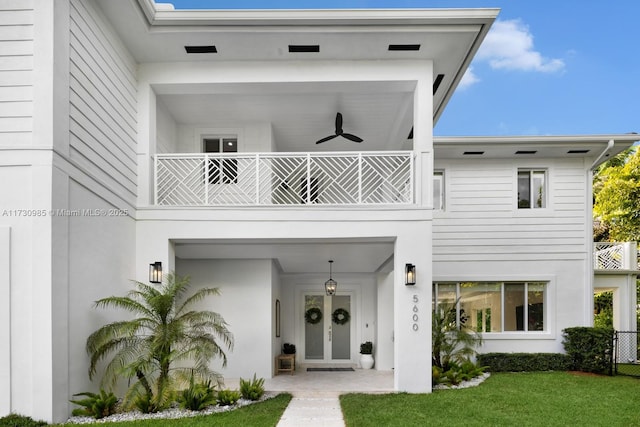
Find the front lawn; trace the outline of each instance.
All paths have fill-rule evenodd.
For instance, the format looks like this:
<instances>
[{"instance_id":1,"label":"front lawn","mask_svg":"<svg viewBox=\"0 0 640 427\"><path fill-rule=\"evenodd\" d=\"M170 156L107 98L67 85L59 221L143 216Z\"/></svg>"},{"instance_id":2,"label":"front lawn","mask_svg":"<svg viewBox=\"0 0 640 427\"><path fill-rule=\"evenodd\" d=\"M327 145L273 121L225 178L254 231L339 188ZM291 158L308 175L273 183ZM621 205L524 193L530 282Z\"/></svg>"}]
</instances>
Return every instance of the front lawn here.
<instances>
[{"instance_id":1,"label":"front lawn","mask_svg":"<svg viewBox=\"0 0 640 427\"><path fill-rule=\"evenodd\" d=\"M198 427L213 426L236 427L275 427L292 397L291 395L285 393L264 401L245 406L231 411L187 418L175 419L155 419L99 424L108 427L114 426L133 427ZM72 426L77 427L79 424L63 424L59 427L65 426L68 427Z\"/></svg>"},{"instance_id":2,"label":"front lawn","mask_svg":"<svg viewBox=\"0 0 640 427\"><path fill-rule=\"evenodd\" d=\"M436 391L430 394L385 394L381 395L353 394L343 395L340 399L347 427L366 426L519 426L623 426L640 425L640 379L620 376L614 377L564 372L531 373L495 373L480 386L466 389Z\"/></svg>"}]
</instances>

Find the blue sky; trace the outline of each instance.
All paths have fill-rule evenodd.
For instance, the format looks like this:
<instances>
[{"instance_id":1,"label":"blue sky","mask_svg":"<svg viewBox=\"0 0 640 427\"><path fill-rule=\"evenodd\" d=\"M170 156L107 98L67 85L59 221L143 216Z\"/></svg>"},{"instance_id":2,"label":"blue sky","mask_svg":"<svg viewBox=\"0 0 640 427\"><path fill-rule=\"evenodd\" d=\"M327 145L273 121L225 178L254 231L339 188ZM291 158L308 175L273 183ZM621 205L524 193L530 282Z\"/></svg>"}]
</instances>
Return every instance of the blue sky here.
<instances>
[{"instance_id":1,"label":"blue sky","mask_svg":"<svg viewBox=\"0 0 640 427\"><path fill-rule=\"evenodd\" d=\"M639 0L447 0L296 0L172 0L177 9L222 9L415 8L448 7L500 7L502 11L465 77L464 83L452 98L433 132L437 135L536 135L599 134L640 132L640 5Z\"/></svg>"}]
</instances>

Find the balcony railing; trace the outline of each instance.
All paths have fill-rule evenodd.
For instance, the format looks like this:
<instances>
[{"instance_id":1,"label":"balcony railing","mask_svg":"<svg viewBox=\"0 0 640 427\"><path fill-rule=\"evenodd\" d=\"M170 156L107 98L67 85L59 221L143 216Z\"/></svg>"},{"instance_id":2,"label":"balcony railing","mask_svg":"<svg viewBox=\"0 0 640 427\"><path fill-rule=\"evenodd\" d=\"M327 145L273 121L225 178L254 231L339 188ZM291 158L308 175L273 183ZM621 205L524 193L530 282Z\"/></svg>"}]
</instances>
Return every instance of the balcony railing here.
<instances>
[{"instance_id":1,"label":"balcony railing","mask_svg":"<svg viewBox=\"0 0 640 427\"><path fill-rule=\"evenodd\" d=\"M155 205L176 206L227 206L314 205L393 205L413 203L413 151L397 152L350 152L294 153L158 154L155 158Z\"/></svg>"},{"instance_id":2,"label":"balcony railing","mask_svg":"<svg viewBox=\"0 0 640 427\"><path fill-rule=\"evenodd\" d=\"M640 270L640 256L635 242L596 242L594 245L594 251L593 266L594 270Z\"/></svg>"}]
</instances>

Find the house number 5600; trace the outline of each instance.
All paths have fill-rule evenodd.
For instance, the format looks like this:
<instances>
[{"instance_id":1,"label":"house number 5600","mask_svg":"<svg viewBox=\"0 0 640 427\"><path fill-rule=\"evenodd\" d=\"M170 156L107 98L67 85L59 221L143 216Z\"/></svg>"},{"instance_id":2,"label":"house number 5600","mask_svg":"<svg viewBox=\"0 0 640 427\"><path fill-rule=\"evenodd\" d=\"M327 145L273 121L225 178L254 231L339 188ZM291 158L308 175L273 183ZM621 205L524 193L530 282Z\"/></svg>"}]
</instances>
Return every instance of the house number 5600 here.
<instances>
[{"instance_id":1,"label":"house number 5600","mask_svg":"<svg viewBox=\"0 0 640 427\"><path fill-rule=\"evenodd\" d=\"M412 309L413 313L412 319L413 321L412 327L413 331L418 331L419 327L418 322L419 318L418 313L419 310L417 304L419 301L419 299L417 295L413 295L412 300L414 304Z\"/></svg>"}]
</instances>

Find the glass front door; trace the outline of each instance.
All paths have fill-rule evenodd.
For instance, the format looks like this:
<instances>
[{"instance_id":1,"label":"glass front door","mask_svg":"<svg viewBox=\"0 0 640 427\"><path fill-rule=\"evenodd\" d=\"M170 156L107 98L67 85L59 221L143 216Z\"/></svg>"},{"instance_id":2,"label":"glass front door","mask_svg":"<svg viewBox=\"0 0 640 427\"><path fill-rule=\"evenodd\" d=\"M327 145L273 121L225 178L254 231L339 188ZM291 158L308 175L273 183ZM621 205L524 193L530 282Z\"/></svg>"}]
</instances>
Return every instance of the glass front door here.
<instances>
[{"instance_id":1,"label":"glass front door","mask_svg":"<svg viewBox=\"0 0 640 427\"><path fill-rule=\"evenodd\" d=\"M351 313L351 296L347 295L332 296L307 294L304 301L305 325L305 357L307 361L326 362L348 362L351 357Z\"/></svg>"}]
</instances>

